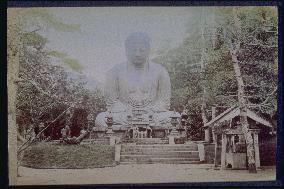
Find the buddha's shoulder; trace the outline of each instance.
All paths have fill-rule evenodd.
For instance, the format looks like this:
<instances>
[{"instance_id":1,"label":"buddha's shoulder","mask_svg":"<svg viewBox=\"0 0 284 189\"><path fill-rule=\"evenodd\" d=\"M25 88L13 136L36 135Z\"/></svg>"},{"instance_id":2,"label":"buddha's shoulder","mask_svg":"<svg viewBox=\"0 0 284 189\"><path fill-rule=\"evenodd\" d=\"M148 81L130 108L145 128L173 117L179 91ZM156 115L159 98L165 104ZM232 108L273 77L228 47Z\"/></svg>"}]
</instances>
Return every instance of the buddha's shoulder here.
<instances>
[{"instance_id":1,"label":"buddha's shoulder","mask_svg":"<svg viewBox=\"0 0 284 189\"><path fill-rule=\"evenodd\" d=\"M152 62L150 62L150 68L155 71L158 72L167 72L166 68L163 66L163 65Z\"/></svg>"},{"instance_id":2,"label":"buddha's shoulder","mask_svg":"<svg viewBox=\"0 0 284 189\"><path fill-rule=\"evenodd\" d=\"M108 72L113 74L118 73L124 72L127 68L127 64L125 63L120 63L115 65L108 71Z\"/></svg>"}]
</instances>

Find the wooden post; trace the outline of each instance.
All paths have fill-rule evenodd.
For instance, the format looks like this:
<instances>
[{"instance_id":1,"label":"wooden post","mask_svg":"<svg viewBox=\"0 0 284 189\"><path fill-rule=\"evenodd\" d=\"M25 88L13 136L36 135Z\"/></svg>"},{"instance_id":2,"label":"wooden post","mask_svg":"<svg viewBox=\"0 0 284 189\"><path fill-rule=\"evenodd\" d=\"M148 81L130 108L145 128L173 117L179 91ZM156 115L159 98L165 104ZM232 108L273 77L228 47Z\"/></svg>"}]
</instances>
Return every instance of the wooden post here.
<instances>
[{"instance_id":1,"label":"wooden post","mask_svg":"<svg viewBox=\"0 0 284 189\"><path fill-rule=\"evenodd\" d=\"M226 159L225 161L226 157L226 147L227 141L226 134L224 133L222 133L222 144L221 159L221 169L225 169L226 167Z\"/></svg>"},{"instance_id":2,"label":"wooden post","mask_svg":"<svg viewBox=\"0 0 284 189\"><path fill-rule=\"evenodd\" d=\"M213 132L213 140L215 144L215 146L214 153L215 151L214 156L214 167L217 167L218 166L217 157L218 149L217 151L218 145L218 140L217 135L215 131L216 130L211 131Z\"/></svg>"},{"instance_id":3,"label":"wooden post","mask_svg":"<svg viewBox=\"0 0 284 189\"><path fill-rule=\"evenodd\" d=\"M210 120L213 120L216 116L216 107L213 106L212 109L212 119ZM214 134L213 128L212 130L211 128L212 139L215 144L216 136Z\"/></svg>"},{"instance_id":4,"label":"wooden post","mask_svg":"<svg viewBox=\"0 0 284 189\"><path fill-rule=\"evenodd\" d=\"M210 142L210 131L209 127L206 127L205 130L205 142Z\"/></svg>"},{"instance_id":5,"label":"wooden post","mask_svg":"<svg viewBox=\"0 0 284 189\"><path fill-rule=\"evenodd\" d=\"M216 134L214 130L212 130L213 143L215 143L217 139L217 138Z\"/></svg>"},{"instance_id":6,"label":"wooden post","mask_svg":"<svg viewBox=\"0 0 284 189\"><path fill-rule=\"evenodd\" d=\"M258 134L257 130L256 132L253 132L254 145L255 153L255 158L256 168L260 168L260 160L259 147Z\"/></svg>"},{"instance_id":7,"label":"wooden post","mask_svg":"<svg viewBox=\"0 0 284 189\"><path fill-rule=\"evenodd\" d=\"M212 109L212 114L211 112L212 118L213 120L216 116L216 107L213 106Z\"/></svg>"}]
</instances>

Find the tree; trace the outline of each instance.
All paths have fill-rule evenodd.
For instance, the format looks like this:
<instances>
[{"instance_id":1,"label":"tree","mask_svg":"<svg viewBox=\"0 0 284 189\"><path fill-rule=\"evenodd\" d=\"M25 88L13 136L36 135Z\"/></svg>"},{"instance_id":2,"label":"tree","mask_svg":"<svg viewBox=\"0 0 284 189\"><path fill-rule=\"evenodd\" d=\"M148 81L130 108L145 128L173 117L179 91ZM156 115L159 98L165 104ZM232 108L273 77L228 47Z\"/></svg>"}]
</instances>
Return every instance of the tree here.
<instances>
[{"instance_id":1,"label":"tree","mask_svg":"<svg viewBox=\"0 0 284 189\"><path fill-rule=\"evenodd\" d=\"M213 106L217 106L218 102L216 101L215 97L222 87L221 83L226 73L219 66L226 67L221 64L217 65L219 61L214 52L213 37L213 31L215 26L212 17L213 16L210 9L201 7L194 14L193 18L189 23L189 28L186 36L182 44L178 48L161 51L160 56L156 57L154 61L164 64L169 71L172 83L172 106L177 107L187 108L192 115L189 120L190 120L191 131L190 135L198 136L197 140L202 140L203 138L201 134L203 131L202 126L207 122L210 117L208 107ZM213 78L219 75L219 80L213 79Z\"/></svg>"},{"instance_id":2,"label":"tree","mask_svg":"<svg viewBox=\"0 0 284 189\"><path fill-rule=\"evenodd\" d=\"M18 25L18 21L17 12L10 10L8 10L9 16L7 19L7 31L8 35L7 42L7 59L8 63L7 68L7 73L8 97L9 95L8 104L8 138L9 160L9 184L16 184L17 178L17 162L14 160L17 159L17 138L16 115L16 97L15 95L17 90L17 86L15 82L18 73L19 61L20 45L21 45L19 37L20 29Z\"/></svg>"},{"instance_id":3,"label":"tree","mask_svg":"<svg viewBox=\"0 0 284 189\"><path fill-rule=\"evenodd\" d=\"M254 172L253 157L253 150L251 147L251 139L247 130L248 125L245 113L246 108L250 108L267 117L274 117L277 107L277 49L277 13L274 7L243 7L233 11L232 7L220 7L216 8L207 8L206 15L208 12L212 15L203 16L200 9L195 12L193 18L189 24L191 26L186 35L183 42L179 47L162 51L155 61L164 64L169 71L172 83L173 96L172 99L172 105L181 107L185 104L192 116L189 117L190 125L197 132L191 132L191 135L198 136L195 134L203 130L194 126L202 126L201 120L206 121L204 117L210 118L210 107L215 107L222 111L232 106L239 105L242 110L242 123L243 131L247 137L248 152L249 158L249 170ZM204 26L201 18L205 19L212 16L213 22L208 22Z\"/></svg>"},{"instance_id":4,"label":"tree","mask_svg":"<svg viewBox=\"0 0 284 189\"><path fill-rule=\"evenodd\" d=\"M267 68L267 64L275 64L277 45L277 36L275 36L275 28L277 28L275 20L275 16L270 8L241 8L233 7L234 8L225 11L228 18L229 16L233 19L227 20L226 25L223 23L222 27L226 33L224 37L225 45L226 43L230 53L237 83L237 90L238 104L240 108L240 119L241 125L246 141L249 172L252 173L256 173L253 139L249 130L249 126L247 118L247 108L251 105L250 100L259 101L259 97L255 97L258 91L263 91L268 89L271 84L275 86L276 82L276 77L268 78L263 75L257 77L253 74L249 75L242 74L242 69L250 73L251 69L251 62L254 61L258 63L258 69L261 69L260 73L268 72ZM252 79L261 80L264 85L254 89L253 92L249 90L246 95L246 89L252 89L250 85L245 86L244 77L247 83L255 83ZM266 48L268 59L262 56L261 53L264 53L262 48ZM269 100L267 96L266 100L257 105L260 107ZM258 25L251 25L252 19L254 23ZM269 22L269 29L265 28ZM276 87L269 96L276 91ZM271 83L266 83L268 79ZM248 98L248 94L253 96ZM263 96L267 95L267 91L264 95ZM255 47L259 47L256 50Z\"/></svg>"},{"instance_id":5,"label":"tree","mask_svg":"<svg viewBox=\"0 0 284 189\"><path fill-rule=\"evenodd\" d=\"M83 68L77 60L71 58L67 55L53 50L47 49L46 45L49 41L41 34L42 30L47 30L52 28L60 32L68 32L79 31L79 26L75 25L68 25L61 22L46 9L9 9L8 14L8 73L9 111L11 119L9 123L11 134L9 134L9 142L17 141L12 134L22 134L15 129L22 131L43 122L47 125L59 125L64 124L64 112L68 107L79 108L84 108L94 114L104 107L104 100L98 90L92 92L86 88L86 81L78 79L72 79L66 67L70 67L73 71L80 73ZM16 154L17 145L13 145L14 150L11 156ZM24 139L19 135L18 135L18 139ZM11 169L14 169L11 161ZM23 151L23 148L17 150Z\"/></svg>"}]
</instances>

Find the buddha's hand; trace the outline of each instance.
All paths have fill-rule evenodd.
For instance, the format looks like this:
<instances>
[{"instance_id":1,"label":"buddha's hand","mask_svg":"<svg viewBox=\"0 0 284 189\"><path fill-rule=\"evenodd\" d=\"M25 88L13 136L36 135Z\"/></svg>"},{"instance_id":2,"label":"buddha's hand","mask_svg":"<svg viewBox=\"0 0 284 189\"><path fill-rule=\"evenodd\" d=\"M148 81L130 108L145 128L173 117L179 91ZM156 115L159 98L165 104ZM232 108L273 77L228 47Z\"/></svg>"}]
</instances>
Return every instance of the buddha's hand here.
<instances>
[{"instance_id":1,"label":"buddha's hand","mask_svg":"<svg viewBox=\"0 0 284 189\"><path fill-rule=\"evenodd\" d=\"M151 108L147 110L147 114L150 116L152 116L157 112L152 108Z\"/></svg>"},{"instance_id":2,"label":"buddha's hand","mask_svg":"<svg viewBox=\"0 0 284 189\"><path fill-rule=\"evenodd\" d=\"M147 112L152 112L152 114L163 112L168 111L163 108L156 106L154 106L148 109L150 110Z\"/></svg>"}]
</instances>

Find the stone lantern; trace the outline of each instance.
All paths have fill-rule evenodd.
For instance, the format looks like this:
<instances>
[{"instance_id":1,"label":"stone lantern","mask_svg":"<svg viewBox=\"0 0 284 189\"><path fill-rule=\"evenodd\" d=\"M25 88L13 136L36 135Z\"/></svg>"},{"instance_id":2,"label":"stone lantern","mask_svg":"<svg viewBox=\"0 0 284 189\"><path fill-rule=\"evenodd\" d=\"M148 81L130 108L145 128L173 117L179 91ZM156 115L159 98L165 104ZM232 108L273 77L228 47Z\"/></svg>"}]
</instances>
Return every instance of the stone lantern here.
<instances>
[{"instance_id":1,"label":"stone lantern","mask_svg":"<svg viewBox=\"0 0 284 189\"><path fill-rule=\"evenodd\" d=\"M112 129L113 121L113 117L111 112L110 111L106 117L106 123L108 127L106 132L107 136L112 136L113 132L114 133Z\"/></svg>"},{"instance_id":2,"label":"stone lantern","mask_svg":"<svg viewBox=\"0 0 284 189\"><path fill-rule=\"evenodd\" d=\"M176 130L178 129L176 128L179 123L178 118L180 118L179 114L178 114L174 111L172 115L170 116L171 120L172 129L169 136L168 135L169 140L169 144L175 144L174 139L177 138L178 138L179 134L180 133Z\"/></svg>"},{"instance_id":3,"label":"stone lantern","mask_svg":"<svg viewBox=\"0 0 284 189\"><path fill-rule=\"evenodd\" d=\"M188 118L189 117L186 110L182 110L184 111L181 113L181 126L183 130L184 128L184 136L187 141L187 124L186 126Z\"/></svg>"},{"instance_id":4,"label":"stone lantern","mask_svg":"<svg viewBox=\"0 0 284 189\"><path fill-rule=\"evenodd\" d=\"M181 125L184 127L186 127L186 123L188 118L188 116L185 110L181 113Z\"/></svg>"},{"instance_id":5,"label":"stone lantern","mask_svg":"<svg viewBox=\"0 0 284 189\"><path fill-rule=\"evenodd\" d=\"M105 116L106 120L106 123L108 127L106 133L106 134L109 139L110 146L111 145L115 145L115 136L113 135L114 133L112 129L113 121L113 116L111 112L110 111L106 117Z\"/></svg>"},{"instance_id":6,"label":"stone lantern","mask_svg":"<svg viewBox=\"0 0 284 189\"><path fill-rule=\"evenodd\" d=\"M179 124L178 119L179 118L181 117L174 111L172 115L170 117L171 119L172 129L170 133L170 135L174 136L178 136L179 134L177 130L177 125Z\"/></svg>"},{"instance_id":7,"label":"stone lantern","mask_svg":"<svg viewBox=\"0 0 284 189\"><path fill-rule=\"evenodd\" d=\"M93 136L92 137L93 131L93 122L94 118L92 113L89 113L87 117L88 125L88 129L90 134L89 135L90 140Z\"/></svg>"}]
</instances>

